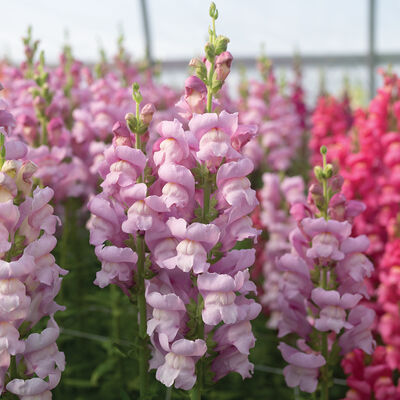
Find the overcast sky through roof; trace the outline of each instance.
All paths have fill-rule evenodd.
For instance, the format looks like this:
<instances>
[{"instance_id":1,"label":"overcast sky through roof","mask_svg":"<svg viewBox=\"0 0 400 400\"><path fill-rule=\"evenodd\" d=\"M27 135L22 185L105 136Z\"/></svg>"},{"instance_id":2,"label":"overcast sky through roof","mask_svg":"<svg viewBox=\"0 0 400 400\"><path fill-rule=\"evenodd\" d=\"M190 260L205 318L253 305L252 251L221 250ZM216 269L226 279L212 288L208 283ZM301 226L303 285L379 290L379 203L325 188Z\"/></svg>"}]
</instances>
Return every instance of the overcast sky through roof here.
<instances>
[{"instance_id":1,"label":"overcast sky through roof","mask_svg":"<svg viewBox=\"0 0 400 400\"><path fill-rule=\"evenodd\" d=\"M259 56L261 44L265 43L267 54L292 54L296 47L302 53L365 53L367 46L367 0L246 0L216 0L220 15L217 25L217 31L231 38L230 50L236 56ZM15 0L6 2L1 8L0 55L6 54L13 60L20 61L23 56L21 38L29 24L33 26L35 38L39 38L50 62L55 62L64 41L64 31L69 30L69 40L77 57L85 61L96 61L100 42L108 54L114 54L119 24L123 27L126 38L126 47L137 57L144 55L144 44L139 0L70 0L66 1L38 0ZM148 5L153 43L154 56L159 59L188 59L202 51L209 21L208 13L209 1L201 0L148 0ZM400 51L400 25L396 22L400 11L400 2L396 0L377 0L377 51Z\"/></svg>"}]
</instances>

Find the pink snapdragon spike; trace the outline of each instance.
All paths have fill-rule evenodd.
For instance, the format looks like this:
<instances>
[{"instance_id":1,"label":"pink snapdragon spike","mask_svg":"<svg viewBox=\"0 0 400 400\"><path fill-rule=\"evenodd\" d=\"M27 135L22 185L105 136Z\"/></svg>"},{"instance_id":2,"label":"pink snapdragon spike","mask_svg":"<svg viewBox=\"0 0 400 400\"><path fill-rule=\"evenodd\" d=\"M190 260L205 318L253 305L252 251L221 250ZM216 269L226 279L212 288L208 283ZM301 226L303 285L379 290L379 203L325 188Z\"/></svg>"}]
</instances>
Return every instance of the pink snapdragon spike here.
<instances>
[{"instance_id":1,"label":"pink snapdragon spike","mask_svg":"<svg viewBox=\"0 0 400 400\"><path fill-rule=\"evenodd\" d=\"M254 261L254 252L249 250L231 250L238 240L249 238L256 239L258 233L248 216L258 203L247 176L253 169L253 163L241 153L242 143L250 136L255 134L255 127L244 127L239 124L237 114L231 114L223 110L219 114L211 112L213 106L211 89L199 72L199 78L186 80L186 94L184 100L189 108L186 118L179 117L189 130L177 120L170 122L162 122L157 126L160 136L153 148L153 158L158 178L149 192L159 195L168 209L164 215L165 227L157 232L153 229L146 230L145 238L155 263L154 270L158 272L158 286L163 296L168 296L176 306L168 306L155 303L153 290L147 292L147 303L153 311L153 318L148 322L151 326L151 340L155 347L150 365L157 369L156 377L165 384L192 390L199 397L204 385L204 369L211 349L206 348L201 355L191 354L184 358L174 351L174 345L188 339L201 342L213 337L217 344L212 350L218 354L210 366L216 381L232 371L240 373L243 378L250 376L254 366L248 361L249 349L255 345L250 322L260 311L260 306L246 296L257 289L249 279L248 269ZM197 71L201 69L213 75L210 59L204 64L198 59L194 65ZM221 59L219 79L225 79L229 61ZM179 298L185 305L185 312L177 308ZM205 98L202 93L207 93L207 112L204 114ZM182 100L177 109L184 109ZM182 382L181 377L187 377L187 382ZM197 113L192 113L198 105Z\"/></svg>"},{"instance_id":2,"label":"pink snapdragon spike","mask_svg":"<svg viewBox=\"0 0 400 400\"><path fill-rule=\"evenodd\" d=\"M143 398L148 391L146 375L149 367L147 356L148 337L146 333L163 328L173 332L174 323L163 323L163 310L158 295L151 290L152 305L155 307L154 318L147 328L147 318L145 274L148 270L146 248L144 240L144 233L149 231L156 232L163 230L163 214L169 210L160 197L149 193L148 158L144 152L144 143L154 110L153 105L146 105L140 114L141 95L137 82L133 86L133 97L136 102L136 115L126 114L127 127L119 122L115 124L113 130L114 137L111 144L104 152L104 158L100 163L98 169L103 181L100 186L104 190L89 201L88 207L92 214L87 225L90 231L90 243L94 245L96 254L102 265L101 271L97 273L94 283L102 288L111 284L117 285L128 297L137 299L139 312L138 334L141 342L139 355L140 387L140 394ZM167 306L174 308L174 301L169 295ZM174 311L182 311L183 303L179 307ZM170 312L169 316L176 314Z\"/></svg>"},{"instance_id":3,"label":"pink snapdragon spike","mask_svg":"<svg viewBox=\"0 0 400 400\"><path fill-rule=\"evenodd\" d=\"M185 81L185 94L175 109L175 114L151 123L146 118L155 111L146 105L140 112L141 94L134 85L133 96L137 104L137 115L127 114L126 119L128 130L121 124L115 125L113 142L104 152L104 158L98 168L103 180L101 193L92 198L88 205L92 215L88 225L91 232L90 240L103 267L97 275L95 283L103 287L109 284L117 284L128 296L137 298L139 306L139 334L144 349L151 344L152 356L149 367L156 370L156 378L165 385L190 390L200 398L204 387L213 384L206 374L217 380L233 371L240 373L243 378L250 377L254 367L247 359L255 341L250 322L259 314L261 307L250 297L257 291L250 279L249 269L255 260L254 251L249 249L233 250L237 242L246 239L257 241L259 231L253 227L249 215L259 203L247 177L253 171L253 164L242 152L243 145L256 134L256 126L240 124L238 114L225 111L211 112L217 107L212 97L220 88L229 73L232 57L226 50L227 39L212 32L208 46L218 49L214 59L209 53L205 62L196 60L196 74ZM139 357L141 375L142 395L146 390L145 376L148 366L144 351ZM210 14L215 21L217 15L215 5L211 5ZM212 338L216 346L207 345Z\"/></svg>"},{"instance_id":4,"label":"pink snapdragon spike","mask_svg":"<svg viewBox=\"0 0 400 400\"><path fill-rule=\"evenodd\" d=\"M60 332L53 315L58 311L65 309L54 301L60 287L62 278L67 272L59 267L51 253L58 242L54 236L59 219L53 214L53 208L49 203L54 196L51 188L37 188L32 192L33 179L37 168L33 163L11 157L19 153L23 157L28 153L24 143L17 143L0 133L0 180L1 184L0 209L0 229L1 235L0 256L0 339L1 345L0 394L12 393L22 399L51 399L51 390L57 386L65 366L64 354L58 350L56 342ZM41 333L30 333L40 320L49 316L47 327ZM18 146L20 151L14 152ZM9 146L4 145L5 139Z\"/></svg>"},{"instance_id":5,"label":"pink snapdragon spike","mask_svg":"<svg viewBox=\"0 0 400 400\"><path fill-rule=\"evenodd\" d=\"M369 354L373 353L375 345L371 332L375 317L374 311L358 303L368 296L364 279L372 274L373 266L363 254L368 249L368 241L365 236L351 237L352 227L351 222L357 213L352 213L348 220L336 220L331 216L339 214L332 211L332 206L337 208L337 203L330 201L333 195L341 190L332 171L332 166L326 163L326 148L322 147L323 167L316 167L315 172L318 183L310 188L309 197L310 204L307 212L299 213L299 207L306 207L298 203L295 210L297 226L290 235L291 253L281 257L278 265L283 273L279 285L279 301L282 315L278 325L280 338L292 332L298 336L297 348L291 347L282 342L279 347L283 357L290 365L284 369L285 380L290 387L299 386L301 390L311 393L319 389L321 399L329 399L329 364L331 353L337 345L340 350L340 355L344 355L355 349L360 349ZM351 206L345 199L341 198L343 210ZM362 212L362 206L356 209ZM319 339L311 341L311 337Z\"/></svg>"}]
</instances>

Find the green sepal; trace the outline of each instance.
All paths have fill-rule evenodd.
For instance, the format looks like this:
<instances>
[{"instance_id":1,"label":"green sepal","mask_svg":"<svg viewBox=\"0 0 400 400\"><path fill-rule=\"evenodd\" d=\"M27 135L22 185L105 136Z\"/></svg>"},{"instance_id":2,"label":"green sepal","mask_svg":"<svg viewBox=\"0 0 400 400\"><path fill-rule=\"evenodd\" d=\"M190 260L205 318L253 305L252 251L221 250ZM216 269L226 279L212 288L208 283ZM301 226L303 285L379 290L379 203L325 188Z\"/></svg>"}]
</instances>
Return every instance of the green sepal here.
<instances>
[{"instance_id":1,"label":"green sepal","mask_svg":"<svg viewBox=\"0 0 400 400\"><path fill-rule=\"evenodd\" d=\"M132 133L136 133L137 127L138 127L138 123L137 119L132 113L128 113L125 117L125 119L127 123L129 129Z\"/></svg>"},{"instance_id":2,"label":"green sepal","mask_svg":"<svg viewBox=\"0 0 400 400\"><path fill-rule=\"evenodd\" d=\"M130 236L128 240L127 238L124 242L125 245L130 248L135 252L136 252L136 246L135 241L133 236Z\"/></svg>"},{"instance_id":3,"label":"green sepal","mask_svg":"<svg viewBox=\"0 0 400 400\"><path fill-rule=\"evenodd\" d=\"M210 264L214 264L220 260L223 257L224 253L220 251L222 244L221 242L218 242L211 250L209 253L209 256L207 260Z\"/></svg>"},{"instance_id":4,"label":"green sepal","mask_svg":"<svg viewBox=\"0 0 400 400\"><path fill-rule=\"evenodd\" d=\"M225 37L227 36L220 35L216 38L215 45L215 54L218 55L219 55L227 50L228 43L230 42L229 38Z\"/></svg>"},{"instance_id":5,"label":"green sepal","mask_svg":"<svg viewBox=\"0 0 400 400\"><path fill-rule=\"evenodd\" d=\"M205 46L205 52L207 60L211 62L211 63L214 61L216 53L214 45L209 42L207 42Z\"/></svg>"},{"instance_id":6,"label":"green sepal","mask_svg":"<svg viewBox=\"0 0 400 400\"><path fill-rule=\"evenodd\" d=\"M146 279L150 279L156 276L158 274L151 269L152 263L150 257L151 256L147 256L145 260L144 269L144 278Z\"/></svg>"},{"instance_id":7,"label":"green sepal","mask_svg":"<svg viewBox=\"0 0 400 400\"><path fill-rule=\"evenodd\" d=\"M334 367L339 364L339 363L341 359L340 353L341 349L339 345L337 340L335 340L330 351L327 362L328 364L329 365Z\"/></svg>"},{"instance_id":8,"label":"green sepal","mask_svg":"<svg viewBox=\"0 0 400 400\"><path fill-rule=\"evenodd\" d=\"M187 326L188 330L185 336L187 339L192 340L196 339L197 327L197 304L195 300L190 298L190 302L186 305L186 310L189 318L188 319Z\"/></svg>"},{"instance_id":9,"label":"green sepal","mask_svg":"<svg viewBox=\"0 0 400 400\"><path fill-rule=\"evenodd\" d=\"M321 271L321 266L317 265L310 271L311 282L312 281L315 286L318 286L320 281Z\"/></svg>"}]
</instances>

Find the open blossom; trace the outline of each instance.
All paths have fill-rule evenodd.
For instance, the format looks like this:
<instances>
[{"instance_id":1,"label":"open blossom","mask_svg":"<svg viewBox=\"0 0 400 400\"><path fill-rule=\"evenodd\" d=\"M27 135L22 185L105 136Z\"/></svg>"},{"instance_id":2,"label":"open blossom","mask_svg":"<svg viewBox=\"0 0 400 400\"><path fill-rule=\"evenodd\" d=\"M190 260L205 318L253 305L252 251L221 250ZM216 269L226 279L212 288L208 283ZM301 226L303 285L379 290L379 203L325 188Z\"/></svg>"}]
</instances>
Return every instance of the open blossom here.
<instances>
[{"instance_id":1,"label":"open blossom","mask_svg":"<svg viewBox=\"0 0 400 400\"><path fill-rule=\"evenodd\" d=\"M240 270L234 277L225 274L209 273L204 273L199 276L198 281L199 290L204 299L204 308L202 312L202 316L205 323L209 325L216 325L222 321L227 324L231 324L236 323L239 319L239 307L235 302L237 297L235 292L241 292L245 287L245 282L249 277ZM255 286L251 288L255 291Z\"/></svg>"},{"instance_id":2,"label":"open blossom","mask_svg":"<svg viewBox=\"0 0 400 400\"><path fill-rule=\"evenodd\" d=\"M294 387L299 386L301 390L312 393L316 390L318 383L319 368L326 364L326 360L319 354L305 353L283 343L280 343L279 348L285 361L290 364L284 368L284 373L285 379L289 387Z\"/></svg>"},{"instance_id":3,"label":"open blossom","mask_svg":"<svg viewBox=\"0 0 400 400\"><path fill-rule=\"evenodd\" d=\"M90 230L90 241L102 266L94 282L102 288L110 284L118 285L131 299L138 299L140 340L143 347L151 342L152 358L147 365L140 361L141 372L156 368L156 378L165 385L188 390L203 385L204 374L197 375L197 363L210 365L216 380L235 370L244 378L251 376L253 367L248 358L255 341L250 322L257 317L261 308L252 297L256 292L256 287L250 279L249 269L255 260L254 251L249 249L234 250L237 241L248 239L256 241L259 231L254 228L249 216L259 202L247 176L253 171L253 163L241 153L247 141L255 137L258 128L253 124L240 125L238 114L218 109L223 102L210 98L210 88L200 78L192 76L185 83L185 93L175 107L162 113L155 112L154 107L140 107L142 95L133 84L133 96L137 104L137 115L127 115L127 127L121 123L114 125L112 144L102 152L99 145L92 152L91 171L98 171L103 181L100 186L103 191L92 198L87 205L92 215L87 225ZM111 94L105 81L96 88L99 102L98 109L89 111L90 115L96 114L95 122L88 120L86 112L82 112L80 124L74 128L82 151L85 147L84 126L89 126L91 134L103 138L108 117L117 110L105 107L107 96ZM209 69L218 85L223 83L230 71L232 57L229 52L218 50L214 71ZM196 65L206 69L210 66L209 60L197 60ZM217 343L213 349L207 347L210 338ZM150 340L145 339L146 332Z\"/></svg>"},{"instance_id":4,"label":"open blossom","mask_svg":"<svg viewBox=\"0 0 400 400\"><path fill-rule=\"evenodd\" d=\"M157 369L156 377L169 388L175 382L175 387L187 390L191 389L196 381L195 370L195 358L199 358L205 354L207 347L203 340L199 339L192 341L184 339L176 340L170 347L167 342L162 344L163 349L167 352L164 363Z\"/></svg>"},{"instance_id":5,"label":"open blossom","mask_svg":"<svg viewBox=\"0 0 400 400\"><path fill-rule=\"evenodd\" d=\"M156 166L166 163L176 163L178 164L189 156L189 146L182 125L178 120L174 119L174 121L162 121L158 126L158 132L160 137L153 146L153 158Z\"/></svg>"},{"instance_id":6,"label":"open blossom","mask_svg":"<svg viewBox=\"0 0 400 400\"><path fill-rule=\"evenodd\" d=\"M189 123L189 130L197 140L198 148L196 156L200 161L204 161L212 169L219 165L224 157L228 161L241 158L240 154L234 149L231 142L231 138L238 128L238 118L237 114L232 114L222 111L219 116L214 113L199 114L194 116Z\"/></svg>"},{"instance_id":7,"label":"open blossom","mask_svg":"<svg viewBox=\"0 0 400 400\"><path fill-rule=\"evenodd\" d=\"M209 267L209 263L207 261L207 253L218 241L220 233L218 227L213 224L206 225L198 223L194 223L188 226L184 219L177 219L172 216L166 223L174 237L180 240L176 247L177 255L164 262L169 268L173 268L176 266L185 272L192 270L196 274L207 271Z\"/></svg>"},{"instance_id":8,"label":"open blossom","mask_svg":"<svg viewBox=\"0 0 400 400\"><path fill-rule=\"evenodd\" d=\"M183 208L188 206L190 199L194 196L195 188L195 181L193 176L189 169L181 165L177 165L172 163L165 163L159 167L158 174L159 178L166 183L162 186L162 194L161 198L167 208L174 206L178 208Z\"/></svg>"}]
</instances>

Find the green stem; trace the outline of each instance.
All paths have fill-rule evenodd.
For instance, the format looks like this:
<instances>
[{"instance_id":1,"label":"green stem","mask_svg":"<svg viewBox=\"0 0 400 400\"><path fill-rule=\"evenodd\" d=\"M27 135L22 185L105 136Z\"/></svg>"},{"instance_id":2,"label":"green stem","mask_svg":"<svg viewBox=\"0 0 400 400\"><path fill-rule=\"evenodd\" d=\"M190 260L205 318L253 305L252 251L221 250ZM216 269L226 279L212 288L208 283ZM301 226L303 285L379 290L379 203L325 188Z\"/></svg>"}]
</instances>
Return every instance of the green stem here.
<instances>
[{"instance_id":1,"label":"green stem","mask_svg":"<svg viewBox=\"0 0 400 400\"><path fill-rule=\"evenodd\" d=\"M190 392L190 399L193 400L201 400L201 389L196 385ZM196 378L199 379L199 377Z\"/></svg>"},{"instance_id":2,"label":"green stem","mask_svg":"<svg viewBox=\"0 0 400 400\"><path fill-rule=\"evenodd\" d=\"M201 400L203 390L204 382L204 369L203 358L200 358L197 363L196 368L196 373L197 377L195 386L190 392L190 400ZM208 223L210 203L211 187L208 177L209 175L207 174L203 182L203 203L202 218L202 222L206 224ZM202 312L204 305L203 299L200 293L197 300L196 318L197 324L197 333L196 337L204 340L205 335L204 330L204 324L202 318Z\"/></svg>"},{"instance_id":3,"label":"green stem","mask_svg":"<svg viewBox=\"0 0 400 400\"><path fill-rule=\"evenodd\" d=\"M18 373L17 369L16 358L15 356L12 356L10 362L10 380L15 379L18 377Z\"/></svg>"},{"instance_id":4,"label":"green stem","mask_svg":"<svg viewBox=\"0 0 400 400\"><path fill-rule=\"evenodd\" d=\"M147 321L146 310L145 287L145 247L144 236L138 233L136 237L136 251L138 256L137 267L137 280L136 284L137 290L137 300L139 312L139 338L140 342L139 351L139 376L140 398L142 400L146 399L148 386L147 381L148 364L147 334Z\"/></svg>"},{"instance_id":5,"label":"green stem","mask_svg":"<svg viewBox=\"0 0 400 400\"><path fill-rule=\"evenodd\" d=\"M121 316L119 300L119 288L115 285L111 285L112 317L112 337L114 341L118 343L120 338L120 333L121 329L120 322ZM123 388L125 387L124 382L124 376L123 362L119 360L118 365L118 369L117 373L120 387Z\"/></svg>"},{"instance_id":6,"label":"green stem","mask_svg":"<svg viewBox=\"0 0 400 400\"><path fill-rule=\"evenodd\" d=\"M328 190L327 179L324 177L322 181L323 189L324 206L323 211L323 217L326 219L328 219L328 209L329 205ZM327 170L326 169L327 163L326 158L326 154L322 154L323 160L323 171Z\"/></svg>"},{"instance_id":7,"label":"green stem","mask_svg":"<svg viewBox=\"0 0 400 400\"><path fill-rule=\"evenodd\" d=\"M137 132L135 136L136 137L136 141L135 145L136 149L142 150L143 152L142 148L141 137Z\"/></svg>"},{"instance_id":8,"label":"green stem","mask_svg":"<svg viewBox=\"0 0 400 400\"><path fill-rule=\"evenodd\" d=\"M207 113L211 113L212 111L212 86L214 71L215 66L215 62L213 61L211 64L210 70L208 78L207 93Z\"/></svg>"},{"instance_id":9,"label":"green stem","mask_svg":"<svg viewBox=\"0 0 400 400\"><path fill-rule=\"evenodd\" d=\"M47 124L47 120L45 116L42 116L40 119L40 121L42 129L42 139L41 144L44 145L48 145L48 139Z\"/></svg>"},{"instance_id":10,"label":"green stem","mask_svg":"<svg viewBox=\"0 0 400 400\"><path fill-rule=\"evenodd\" d=\"M329 354L328 343L328 332L321 332L321 353L325 360L326 360L326 364L321 368L321 375L322 379L321 386L321 400L329 400L329 375L328 358ZM327 276L328 274L327 267L322 267L322 272L321 285L323 289L328 290L328 281Z\"/></svg>"},{"instance_id":11,"label":"green stem","mask_svg":"<svg viewBox=\"0 0 400 400\"><path fill-rule=\"evenodd\" d=\"M5 145L4 147L5 140L5 136L2 134L0 134L0 168L2 167L5 161Z\"/></svg>"},{"instance_id":12,"label":"green stem","mask_svg":"<svg viewBox=\"0 0 400 400\"><path fill-rule=\"evenodd\" d=\"M204 223L208 223L208 216L209 212L211 188L209 183L207 181L203 189L203 203L202 218L202 222Z\"/></svg>"}]
</instances>

